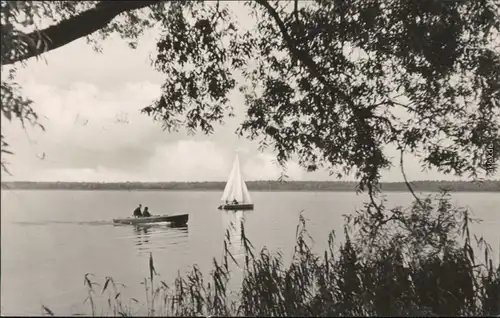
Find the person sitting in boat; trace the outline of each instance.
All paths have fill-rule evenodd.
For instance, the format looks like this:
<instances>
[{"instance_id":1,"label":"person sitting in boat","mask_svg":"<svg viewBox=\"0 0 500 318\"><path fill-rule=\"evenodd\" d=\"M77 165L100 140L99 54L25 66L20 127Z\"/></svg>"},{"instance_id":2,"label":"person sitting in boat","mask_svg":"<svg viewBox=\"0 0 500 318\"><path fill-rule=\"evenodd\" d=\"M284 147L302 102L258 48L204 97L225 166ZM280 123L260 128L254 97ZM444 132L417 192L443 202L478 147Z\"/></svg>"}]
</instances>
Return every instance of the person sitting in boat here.
<instances>
[{"instance_id":1,"label":"person sitting in boat","mask_svg":"<svg viewBox=\"0 0 500 318\"><path fill-rule=\"evenodd\" d=\"M133 215L135 217L140 217L142 216L142 212L141 211L142 206L140 203L139 206L134 210Z\"/></svg>"},{"instance_id":2,"label":"person sitting in boat","mask_svg":"<svg viewBox=\"0 0 500 318\"><path fill-rule=\"evenodd\" d=\"M237 205L238 203L238 202L235 198L232 203L233 205Z\"/></svg>"},{"instance_id":3,"label":"person sitting in boat","mask_svg":"<svg viewBox=\"0 0 500 318\"><path fill-rule=\"evenodd\" d=\"M151 217L151 215L148 210L148 207L145 207L144 212L142 214L143 217Z\"/></svg>"}]
</instances>

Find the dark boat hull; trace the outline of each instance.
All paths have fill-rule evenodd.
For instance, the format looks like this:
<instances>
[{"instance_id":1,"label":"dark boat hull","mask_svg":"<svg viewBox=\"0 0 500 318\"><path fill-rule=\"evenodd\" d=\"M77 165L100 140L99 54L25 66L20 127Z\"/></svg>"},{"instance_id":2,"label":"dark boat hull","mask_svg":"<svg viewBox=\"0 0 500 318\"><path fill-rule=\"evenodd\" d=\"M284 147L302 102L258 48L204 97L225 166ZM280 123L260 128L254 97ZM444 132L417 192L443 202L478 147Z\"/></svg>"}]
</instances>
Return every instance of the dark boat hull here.
<instances>
[{"instance_id":1,"label":"dark boat hull","mask_svg":"<svg viewBox=\"0 0 500 318\"><path fill-rule=\"evenodd\" d=\"M135 218L113 219L113 223L124 224L132 224L130 225L139 224L153 223L162 222L169 222L175 226L180 226L184 225L188 223L189 215L187 214L182 214L180 215L172 215L144 217Z\"/></svg>"},{"instance_id":2,"label":"dark boat hull","mask_svg":"<svg viewBox=\"0 0 500 318\"><path fill-rule=\"evenodd\" d=\"M219 209L228 210L253 210L254 208L254 204L224 204L219 207Z\"/></svg>"}]
</instances>

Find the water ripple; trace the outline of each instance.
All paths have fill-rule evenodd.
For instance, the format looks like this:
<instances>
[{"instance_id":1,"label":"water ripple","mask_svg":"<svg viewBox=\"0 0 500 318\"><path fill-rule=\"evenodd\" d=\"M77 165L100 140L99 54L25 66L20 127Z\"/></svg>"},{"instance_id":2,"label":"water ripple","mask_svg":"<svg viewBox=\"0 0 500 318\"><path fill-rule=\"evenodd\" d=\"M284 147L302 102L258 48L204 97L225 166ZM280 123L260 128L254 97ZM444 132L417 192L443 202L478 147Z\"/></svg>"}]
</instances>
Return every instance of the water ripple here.
<instances>
[{"instance_id":1,"label":"water ripple","mask_svg":"<svg viewBox=\"0 0 500 318\"><path fill-rule=\"evenodd\" d=\"M181 247L185 247L189 241L189 236L188 227L177 228L164 225L143 225L137 226L131 226L132 231L131 235L124 236L117 238L120 239L131 240L137 247L140 253L151 252L155 250L160 250Z\"/></svg>"},{"instance_id":2,"label":"water ripple","mask_svg":"<svg viewBox=\"0 0 500 318\"><path fill-rule=\"evenodd\" d=\"M55 224L70 225L70 224L87 226L88 225L92 226L111 225L113 224L112 221L66 221L50 220L46 220L44 221L16 221L12 222L13 224L25 226L37 226L44 225L46 226Z\"/></svg>"}]
</instances>

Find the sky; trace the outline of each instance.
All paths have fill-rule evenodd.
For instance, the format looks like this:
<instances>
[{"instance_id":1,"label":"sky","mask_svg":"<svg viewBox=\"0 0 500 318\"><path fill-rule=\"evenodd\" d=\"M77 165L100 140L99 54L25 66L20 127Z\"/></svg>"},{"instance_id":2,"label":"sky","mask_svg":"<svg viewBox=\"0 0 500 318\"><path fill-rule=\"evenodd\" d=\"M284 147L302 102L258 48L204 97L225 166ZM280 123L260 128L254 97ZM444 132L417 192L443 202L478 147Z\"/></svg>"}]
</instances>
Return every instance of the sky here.
<instances>
[{"instance_id":1,"label":"sky","mask_svg":"<svg viewBox=\"0 0 500 318\"><path fill-rule=\"evenodd\" d=\"M209 136L198 134L190 137L184 130L174 134L162 130L161 125L150 117L140 113L141 109L160 96L162 77L150 64L150 54L154 54L155 34L151 32L145 34L136 50L130 49L122 39L113 38L103 41L103 53L96 53L84 38L45 54L46 61L29 60L26 67L19 71L17 79L23 88L23 93L34 101L33 109L38 113L46 131L30 127L23 129L18 121L9 123L2 118L2 131L15 154L6 158L12 175L2 174L2 181L22 180L27 181L95 181L103 182L136 181L152 182L173 181L223 181L228 178L235 152L238 151L244 178L248 180L277 180L281 171L273 162L275 157L271 149L263 152L258 150L258 144L237 136L235 130L244 118L245 108L243 96L238 90L232 91L230 99L237 116L227 120L225 125L216 127L215 133ZM405 159L406 176L411 180L457 180L458 178L433 171L423 172L415 157L408 155ZM287 174L291 180L336 180L325 171L308 173L293 161L288 163ZM396 182L404 180L396 160L395 167L382 173L382 181ZM340 180L355 181L351 175ZM492 178L500 179L500 172Z\"/></svg>"}]
</instances>

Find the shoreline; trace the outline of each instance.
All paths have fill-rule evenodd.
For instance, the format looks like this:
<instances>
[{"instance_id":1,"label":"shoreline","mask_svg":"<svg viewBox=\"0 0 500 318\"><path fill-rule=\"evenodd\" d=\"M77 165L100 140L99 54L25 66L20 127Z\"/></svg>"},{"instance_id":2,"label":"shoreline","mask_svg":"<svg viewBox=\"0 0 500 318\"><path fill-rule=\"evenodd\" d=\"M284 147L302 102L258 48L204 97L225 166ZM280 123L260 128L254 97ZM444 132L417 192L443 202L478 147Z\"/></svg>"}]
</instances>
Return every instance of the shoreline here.
<instances>
[{"instance_id":1,"label":"shoreline","mask_svg":"<svg viewBox=\"0 0 500 318\"><path fill-rule=\"evenodd\" d=\"M18 191L84 191L88 192L97 191L142 192L220 192L223 190L205 189L103 189L79 189L75 188L71 189L59 189L55 188L49 189L34 188L30 189L26 188L2 188L1 191L9 191L13 190ZM268 190L266 189L249 189L250 192L306 192L321 193L328 192L351 193L355 193L355 190L302 190L272 189ZM447 191L450 193L491 193L500 192L500 190L474 190L470 189L466 190L457 190L451 189ZM409 190L401 189L393 189L389 190L382 190L382 193L409 192ZM414 188L414 192L438 193L442 191L434 189L415 190Z\"/></svg>"},{"instance_id":2,"label":"shoreline","mask_svg":"<svg viewBox=\"0 0 500 318\"><path fill-rule=\"evenodd\" d=\"M226 183L224 182L155 182L39 182L13 181L11 182L2 182L2 190L62 190L73 191L77 190L82 191L219 191L223 191ZM328 181L289 181L285 182L271 181L246 181L249 191L254 192L356 192L356 182ZM411 183L414 191L423 192L439 192L443 189L453 192L500 192L500 181L485 181L482 183L477 183L462 181L415 181ZM402 182L381 183L381 190L384 192L404 192L408 191L406 184Z\"/></svg>"}]
</instances>

